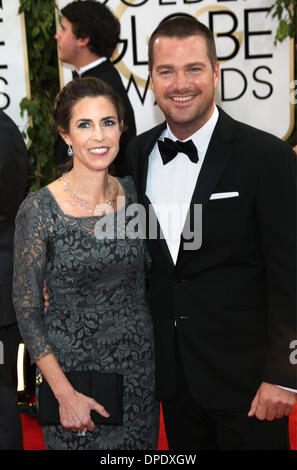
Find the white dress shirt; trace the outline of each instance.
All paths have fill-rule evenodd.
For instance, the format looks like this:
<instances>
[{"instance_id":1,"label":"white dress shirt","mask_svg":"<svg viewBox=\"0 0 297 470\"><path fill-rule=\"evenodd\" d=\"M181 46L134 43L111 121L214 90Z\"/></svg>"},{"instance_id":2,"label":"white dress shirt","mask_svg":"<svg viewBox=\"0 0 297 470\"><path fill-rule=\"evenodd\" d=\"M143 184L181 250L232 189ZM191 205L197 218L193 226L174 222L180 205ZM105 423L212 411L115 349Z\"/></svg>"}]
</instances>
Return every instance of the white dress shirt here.
<instances>
[{"instance_id":1,"label":"white dress shirt","mask_svg":"<svg viewBox=\"0 0 297 470\"><path fill-rule=\"evenodd\" d=\"M149 159L146 190L146 194L150 201L158 218L160 225L163 234L174 263L176 263L179 249L181 235L198 176L213 132L216 125L219 113L217 108L215 107L213 114L204 126L191 136L184 141L192 139L198 151L199 163L193 163L186 154L180 153L170 162L164 165L156 142ZM172 133L168 125L161 135L159 140L164 140L165 137L174 140L178 140Z\"/></svg>"}]
</instances>

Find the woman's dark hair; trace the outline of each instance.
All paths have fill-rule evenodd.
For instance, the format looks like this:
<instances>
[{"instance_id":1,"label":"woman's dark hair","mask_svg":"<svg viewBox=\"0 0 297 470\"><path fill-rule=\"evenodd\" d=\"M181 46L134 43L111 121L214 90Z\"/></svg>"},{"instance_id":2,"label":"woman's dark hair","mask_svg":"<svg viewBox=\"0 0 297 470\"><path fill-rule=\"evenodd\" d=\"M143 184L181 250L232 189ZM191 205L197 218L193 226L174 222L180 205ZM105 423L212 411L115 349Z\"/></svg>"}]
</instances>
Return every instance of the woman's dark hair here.
<instances>
[{"instance_id":1,"label":"woman's dark hair","mask_svg":"<svg viewBox=\"0 0 297 470\"><path fill-rule=\"evenodd\" d=\"M154 44L157 38L162 37L166 37L183 39L195 35L202 36L206 42L208 58L209 58L212 65L213 70L215 70L217 59L216 48L213 35L209 29L195 18L191 16L181 14L169 18L162 21L151 35L148 47L148 53L149 69L152 73L154 58Z\"/></svg>"},{"instance_id":2,"label":"woman's dark hair","mask_svg":"<svg viewBox=\"0 0 297 470\"><path fill-rule=\"evenodd\" d=\"M72 31L76 38L90 38L88 45L90 51L101 57L104 56L110 58L120 39L120 22L105 5L94 0L86 0L82 1L78 0L70 3L61 9L61 13L72 25Z\"/></svg>"},{"instance_id":3,"label":"woman's dark hair","mask_svg":"<svg viewBox=\"0 0 297 470\"><path fill-rule=\"evenodd\" d=\"M67 133L69 132L69 125L74 105L80 100L87 97L95 97L102 96L107 98L115 106L119 123L120 125L124 120L124 107L121 99L117 92L113 89L105 82L97 78L91 77L87 77L83 78L76 78L65 85L58 94L55 99L53 117L58 128L60 128Z\"/></svg>"},{"instance_id":4,"label":"woman's dark hair","mask_svg":"<svg viewBox=\"0 0 297 470\"><path fill-rule=\"evenodd\" d=\"M69 126L73 108L78 101L87 97L105 97L113 104L116 110L119 123L122 131L125 131L124 122L124 107L121 99L117 92L110 87L107 83L97 78L91 77L86 77L84 78L76 78L65 85L58 94L55 99L53 115L55 123L59 130L63 130L66 134L69 133ZM59 175L66 171L70 171L73 165L73 158L71 158L64 164L60 165L57 169Z\"/></svg>"}]
</instances>

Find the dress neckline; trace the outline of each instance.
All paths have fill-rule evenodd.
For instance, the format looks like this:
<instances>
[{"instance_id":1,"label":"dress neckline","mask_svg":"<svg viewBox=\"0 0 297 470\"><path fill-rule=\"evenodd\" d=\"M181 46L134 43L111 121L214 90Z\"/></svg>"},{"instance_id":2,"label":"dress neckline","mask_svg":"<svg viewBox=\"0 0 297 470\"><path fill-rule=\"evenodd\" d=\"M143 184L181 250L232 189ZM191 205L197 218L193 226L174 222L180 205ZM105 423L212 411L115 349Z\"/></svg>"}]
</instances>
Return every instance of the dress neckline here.
<instances>
[{"instance_id":1,"label":"dress neckline","mask_svg":"<svg viewBox=\"0 0 297 470\"><path fill-rule=\"evenodd\" d=\"M79 220L83 220L90 219L105 217L110 214L116 214L127 207L128 202L127 193L125 188L125 184L122 183L124 179L125 178L121 178L121 182L120 183L119 178L115 178L122 189L125 199L125 204L120 208L116 211L109 212L106 214L97 215L83 216L76 216L65 213L63 209L61 207L56 198L52 192L49 188L48 185L44 187L52 199L55 203L59 211L64 217L71 218Z\"/></svg>"}]
</instances>

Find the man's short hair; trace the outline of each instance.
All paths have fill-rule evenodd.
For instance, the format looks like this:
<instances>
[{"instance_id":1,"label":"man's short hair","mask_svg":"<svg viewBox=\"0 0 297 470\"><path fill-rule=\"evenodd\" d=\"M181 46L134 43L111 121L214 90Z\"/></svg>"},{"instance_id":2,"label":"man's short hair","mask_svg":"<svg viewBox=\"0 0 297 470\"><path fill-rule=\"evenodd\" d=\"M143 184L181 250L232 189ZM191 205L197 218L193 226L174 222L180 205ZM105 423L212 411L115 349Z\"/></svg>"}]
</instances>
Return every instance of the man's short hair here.
<instances>
[{"instance_id":1,"label":"man's short hair","mask_svg":"<svg viewBox=\"0 0 297 470\"><path fill-rule=\"evenodd\" d=\"M195 35L201 36L205 39L207 47L207 53L212 65L212 68L215 69L217 61L216 47L213 35L207 27L193 17L188 15L177 15L162 21L152 34L149 41L148 52L149 70L152 71L154 58L154 44L157 38L162 37L166 37L182 39Z\"/></svg>"},{"instance_id":2,"label":"man's short hair","mask_svg":"<svg viewBox=\"0 0 297 470\"><path fill-rule=\"evenodd\" d=\"M61 14L72 24L72 30L74 35L78 38L90 37L90 40L88 44L89 50L99 56L111 57L113 52L117 45L120 39L120 22L111 12L106 6L94 0L78 0L70 3L61 10Z\"/></svg>"}]
</instances>

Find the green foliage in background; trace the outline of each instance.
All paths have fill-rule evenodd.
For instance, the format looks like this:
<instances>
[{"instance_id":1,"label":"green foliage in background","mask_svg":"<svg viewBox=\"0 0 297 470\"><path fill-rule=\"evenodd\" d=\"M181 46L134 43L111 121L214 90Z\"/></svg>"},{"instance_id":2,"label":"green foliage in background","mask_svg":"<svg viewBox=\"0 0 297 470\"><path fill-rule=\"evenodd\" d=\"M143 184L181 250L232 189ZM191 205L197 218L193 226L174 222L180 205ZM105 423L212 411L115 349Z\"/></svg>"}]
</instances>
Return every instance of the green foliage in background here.
<instances>
[{"instance_id":1,"label":"green foliage in background","mask_svg":"<svg viewBox=\"0 0 297 470\"><path fill-rule=\"evenodd\" d=\"M54 159L54 147L57 135L52 116L53 105L55 97L59 90L59 82L58 65L56 41L54 37L56 31L55 18L56 5L54 0L20 0L19 13L24 12L25 16L27 39L30 78L31 98L24 98L20 104L22 114L25 110L31 120L27 132L31 144L28 150L30 162L28 185L28 192L34 191L47 184L56 178L56 173ZM276 0L270 10L270 14L278 19L279 24L274 43L281 42L287 37L293 37L295 33L296 0ZM296 130L288 141L296 144Z\"/></svg>"},{"instance_id":2,"label":"green foliage in background","mask_svg":"<svg viewBox=\"0 0 297 470\"><path fill-rule=\"evenodd\" d=\"M30 120L27 134L31 144L28 149L30 164L28 183L28 192L34 191L47 184L56 177L54 158L54 147L56 139L56 131L52 116L54 99L59 90L59 80L57 56L57 47L55 37L55 0L20 0L19 13L24 12L25 16L29 66L31 98L25 98L20 102L21 112L27 111Z\"/></svg>"},{"instance_id":3,"label":"green foliage in background","mask_svg":"<svg viewBox=\"0 0 297 470\"><path fill-rule=\"evenodd\" d=\"M296 0L276 0L272 6L270 10L270 14L278 19L279 25L277 29L274 43L282 42L288 37L295 38L295 52L296 50L296 18L297 4ZM294 107L295 111L295 129L291 135L288 139L289 144L296 145L297 139L297 132L296 128L297 118L297 108L296 103ZM297 61L295 61L295 78L297 75Z\"/></svg>"},{"instance_id":4,"label":"green foliage in background","mask_svg":"<svg viewBox=\"0 0 297 470\"><path fill-rule=\"evenodd\" d=\"M277 42L281 42L288 37L293 38L296 32L295 18L296 16L296 0L276 0L270 9L270 13L273 17L277 17L279 24L276 34L275 39L275 45Z\"/></svg>"}]
</instances>

